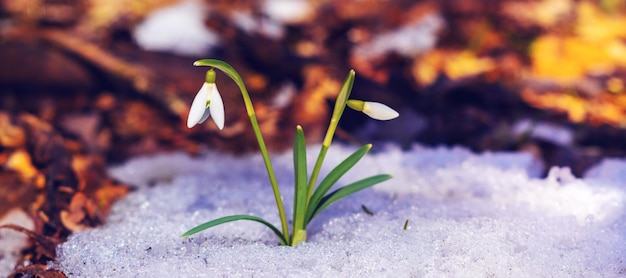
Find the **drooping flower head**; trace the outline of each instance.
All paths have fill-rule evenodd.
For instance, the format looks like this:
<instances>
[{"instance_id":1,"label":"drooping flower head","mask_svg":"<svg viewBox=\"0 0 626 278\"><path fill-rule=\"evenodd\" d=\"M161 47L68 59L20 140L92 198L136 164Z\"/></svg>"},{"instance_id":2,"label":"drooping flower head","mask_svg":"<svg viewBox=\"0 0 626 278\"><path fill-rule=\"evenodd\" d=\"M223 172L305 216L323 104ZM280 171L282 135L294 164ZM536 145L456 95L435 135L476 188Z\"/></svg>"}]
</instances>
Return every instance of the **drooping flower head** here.
<instances>
[{"instance_id":1,"label":"drooping flower head","mask_svg":"<svg viewBox=\"0 0 626 278\"><path fill-rule=\"evenodd\" d=\"M398 117L399 113L393 109L386 105L381 103L357 100L352 100L348 100L347 105L351 108L355 110L360 111L364 113L370 117L374 119L381 120L390 120Z\"/></svg>"},{"instance_id":2,"label":"drooping flower head","mask_svg":"<svg viewBox=\"0 0 626 278\"><path fill-rule=\"evenodd\" d=\"M188 128L191 128L198 124L204 123L212 114L213 120L219 129L222 130L224 126L224 105L220 94L215 83L215 71L211 68L206 74L205 82L204 83L195 97L192 103L187 121Z\"/></svg>"}]
</instances>

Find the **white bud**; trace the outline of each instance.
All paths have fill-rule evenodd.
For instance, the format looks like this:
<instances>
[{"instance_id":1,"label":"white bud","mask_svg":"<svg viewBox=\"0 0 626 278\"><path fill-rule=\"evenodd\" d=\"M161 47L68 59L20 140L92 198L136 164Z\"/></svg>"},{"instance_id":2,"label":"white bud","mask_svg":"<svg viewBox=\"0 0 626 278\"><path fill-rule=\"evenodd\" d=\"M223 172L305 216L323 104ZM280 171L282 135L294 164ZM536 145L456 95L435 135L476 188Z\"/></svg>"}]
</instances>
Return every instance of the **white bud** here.
<instances>
[{"instance_id":1,"label":"white bud","mask_svg":"<svg viewBox=\"0 0 626 278\"><path fill-rule=\"evenodd\" d=\"M386 105L381 103L375 102L369 102L365 101L364 103L362 112L374 119L381 120L390 120L398 117L399 113L393 109Z\"/></svg>"}]
</instances>

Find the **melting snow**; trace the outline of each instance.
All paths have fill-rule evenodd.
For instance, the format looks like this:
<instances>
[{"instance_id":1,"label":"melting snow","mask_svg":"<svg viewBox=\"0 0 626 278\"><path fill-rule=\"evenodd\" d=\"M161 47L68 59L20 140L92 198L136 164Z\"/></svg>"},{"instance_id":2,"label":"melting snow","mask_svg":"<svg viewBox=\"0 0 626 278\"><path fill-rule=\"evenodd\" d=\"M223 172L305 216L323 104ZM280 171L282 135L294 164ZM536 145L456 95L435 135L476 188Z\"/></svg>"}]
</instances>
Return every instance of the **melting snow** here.
<instances>
[{"instance_id":1,"label":"melting snow","mask_svg":"<svg viewBox=\"0 0 626 278\"><path fill-rule=\"evenodd\" d=\"M183 240L179 236L189 228L217 217L233 214L253 214L279 225L271 191L260 156L235 157L211 152L200 158L191 158L182 154L170 154L136 159L110 171L117 178L137 185L139 189L115 205L106 225L100 228L77 233L58 249L59 261L52 265L72 277L156 277L243 276L268 277L285 277L426 276L430 277L453 276L537 277L542 276L591 276L612 277L623 276L626 269L626 220L624 207L626 203L626 160L607 160L590 171L586 177L578 179L566 168L553 168L545 179L538 176L540 164L527 153L494 153L474 154L462 148L424 148L416 146L406 152L390 146L366 157L349 173L340 180L341 185L376 173L392 173L393 179L340 201L327 209L309 225L309 241L295 248L277 246L277 240L269 228L254 222L236 222L210 229ZM273 157L287 212L291 211L292 191L291 153ZM339 146L329 150L323 173L350 154L356 148ZM313 164L318 147L309 147L309 161ZM375 214L367 215L362 206ZM407 220L409 229L402 229Z\"/></svg>"}]
</instances>

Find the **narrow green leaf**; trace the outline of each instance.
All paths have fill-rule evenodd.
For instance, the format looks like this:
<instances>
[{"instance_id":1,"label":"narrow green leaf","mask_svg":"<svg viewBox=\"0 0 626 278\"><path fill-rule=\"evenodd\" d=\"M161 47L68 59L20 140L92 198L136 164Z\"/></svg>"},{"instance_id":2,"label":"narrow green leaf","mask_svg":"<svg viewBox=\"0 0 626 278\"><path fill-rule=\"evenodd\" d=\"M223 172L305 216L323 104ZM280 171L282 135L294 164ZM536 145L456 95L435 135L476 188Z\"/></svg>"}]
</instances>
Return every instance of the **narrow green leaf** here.
<instances>
[{"instance_id":1,"label":"narrow green leaf","mask_svg":"<svg viewBox=\"0 0 626 278\"><path fill-rule=\"evenodd\" d=\"M308 199L307 208L309 204L313 193L313 190L315 187L319 173L320 173L322 164L328 150L328 146L322 145L320 150L315 164L311 173L311 175L308 184L308 192L307 197Z\"/></svg>"},{"instance_id":2,"label":"narrow green leaf","mask_svg":"<svg viewBox=\"0 0 626 278\"><path fill-rule=\"evenodd\" d=\"M339 93L337 97L331 118L328 129L322 144L327 147L329 147L332 141L336 128L344 110L352 90L355 77L355 70L350 70L343 83Z\"/></svg>"},{"instance_id":3,"label":"narrow green leaf","mask_svg":"<svg viewBox=\"0 0 626 278\"><path fill-rule=\"evenodd\" d=\"M343 83L339 93L337 99L333 113L333 118L340 118L345 108L347 102L351 93L353 87L355 76L355 70L350 70Z\"/></svg>"},{"instance_id":4,"label":"narrow green leaf","mask_svg":"<svg viewBox=\"0 0 626 278\"><path fill-rule=\"evenodd\" d=\"M309 220L313 219L316 215L335 202L345 197L374 185L392 178L392 176L387 174L381 174L357 181L339 189L329 194L322 199L319 205L315 210Z\"/></svg>"},{"instance_id":5,"label":"narrow green leaf","mask_svg":"<svg viewBox=\"0 0 626 278\"><path fill-rule=\"evenodd\" d=\"M291 246L296 246L300 243L302 242L306 242L307 234L306 230L300 229L299 230L295 230L293 233L291 244Z\"/></svg>"},{"instance_id":6,"label":"narrow green leaf","mask_svg":"<svg viewBox=\"0 0 626 278\"><path fill-rule=\"evenodd\" d=\"M199 225L191 229L184 233L181 237L185 238L204 230L211 228L215 226L230 222L241 220L246 220L258 222L270 228L278 237L281 245L289 245L289 243L284 235L275 226L263 219L259 217L248 215L231 215L212 220Z\"/></svg>"},{"instance_id":7,"label":"narrow green leaf","mask_svg":"<svg viewBox=\"0 0 626 278\"><path fill-rule=\"evenodd\" d=\"M307 188L307 180L308 182L307 172L306 149L304 133L301 126L298 125L296 129L296 134L294 142L293 155L294 162L295 186L294 200L293 225L292 233L295 235L296 231L304 229L304 221L306 210L308 189Z\"/></svg>"},{"instance_id":8,"label":"narrow green leaf","mask_svg":"<svg viewBox=\"0 0 626 278\"><path fill-rule=\"evenodd\" d=\"M320 202L324 196L337 181L359 161L363 157L368 153L372 146L371 144L367 144L362 147L356 151L348 157L333 169L322 181L319 185L310 199L307 209L306 216L305 227L309 223L313 216L314 212L319 205Z\"/></svg>"},{"instance_id":9,"label":"narrow green leaf","mask_svg":"<svg viewBox=\"0 0 626 278\"><path fill-rule=\"evenodd\" d=\"M320 171L327 151L331 144L339 121L345 108L347 102L351 93L355 77L355 70L350 70L345 79L336 100L331 119L319 153L315 164L312 171L308 186L309 191L307 195L310 200Z\"/></svg>"}]
</instances>

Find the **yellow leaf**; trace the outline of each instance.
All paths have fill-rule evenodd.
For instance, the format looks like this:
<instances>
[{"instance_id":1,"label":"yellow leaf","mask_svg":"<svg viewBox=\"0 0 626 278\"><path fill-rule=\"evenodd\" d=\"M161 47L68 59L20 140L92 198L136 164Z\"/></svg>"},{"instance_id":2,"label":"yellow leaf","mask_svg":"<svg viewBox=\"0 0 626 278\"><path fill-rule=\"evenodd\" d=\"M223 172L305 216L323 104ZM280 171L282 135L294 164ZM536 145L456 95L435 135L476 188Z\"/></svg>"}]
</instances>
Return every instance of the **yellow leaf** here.
<instances>
[{"instance_id":1,"label":"yellow leaf","mask_svg":"<svg viewBox=\"0 0 626 278\"><path fill-rule=\"evenodd\" d=\"M495 68L495 64L491 58L479 58L472 52L467 50L461 51L452 51L434 50L427 53L420 58L416 60L412 70L414 78L421 84L432 84L439 74L444 73L451 79L455 80L477 75L487 72Z\"/></svg>"}]
</instances>

